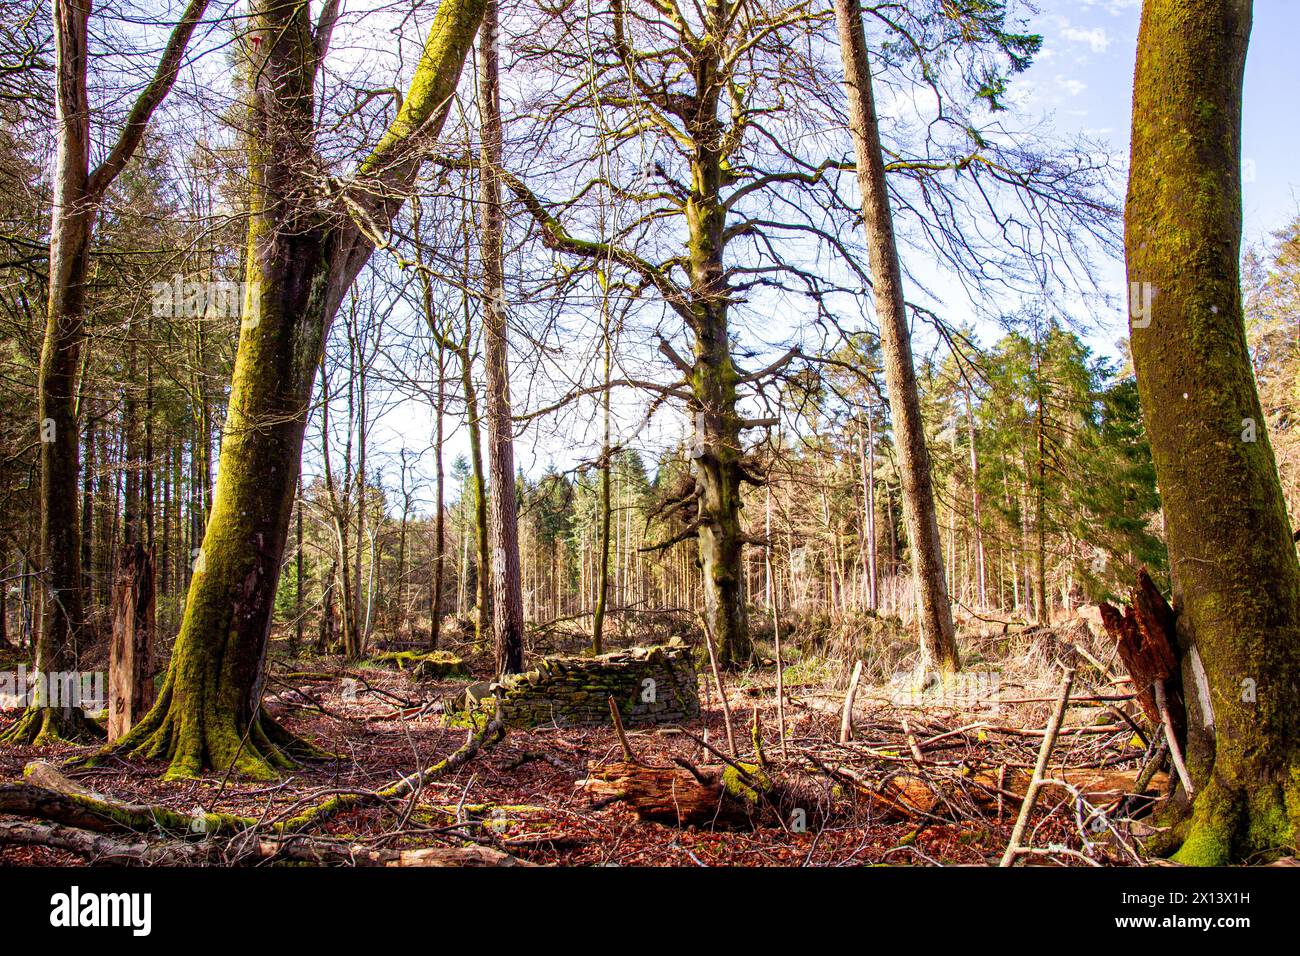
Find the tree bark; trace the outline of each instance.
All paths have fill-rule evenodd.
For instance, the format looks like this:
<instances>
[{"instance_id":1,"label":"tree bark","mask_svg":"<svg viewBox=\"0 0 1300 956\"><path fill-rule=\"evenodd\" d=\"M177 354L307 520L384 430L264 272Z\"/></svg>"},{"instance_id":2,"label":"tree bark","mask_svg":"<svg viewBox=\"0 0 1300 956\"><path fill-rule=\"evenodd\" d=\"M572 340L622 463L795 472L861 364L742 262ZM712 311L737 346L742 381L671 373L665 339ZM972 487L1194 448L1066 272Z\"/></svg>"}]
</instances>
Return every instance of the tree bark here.
<instances>
[{"instance_id":1,"label":"tree bark","mask_svg":"<svg viewBox=\"0 0 1300 956\"><path fill-rule=\"evenodd\" d=\"M874 292L903 493L905 517L911 551L913 576L919 595L922 667L944 673L958 670L960 663L946 582L930 465L912 356L899 263L885 176L860 0L834 0L846 82L850 124L857 160L858 179L866 224Z\"/></svg>"},{"instance_id":2,"label":"tree bark","mask_svg":"<svg viewBox=\"0 0 1300 956\"><path fill-rule=\"evenodd\" d=\"M1131 294L1131 345L1146 426L1163 503L1188 720L1188 761L1196 792L1189 818L1178 820L1171 832L1180 863L1215 865L1283 852L1295 854L1300 821L1300 567L1254 380L1243 324L1239 268L1241 225L1240 151L1242 82L1252 15L1250 0L1146 0L1139 31L1125 243Z\"/></svg>"},{"instance_id":3,"label":"tree bark","mask_svg":"<svg viewBox=\"0 0 1300 956\"><path fill-rule=\"evenodd\" d=\"M444 460L445 428L443 418L446 388L445 365L445 349L439 341L437 357L438 369L435 413L436 417L434 441L435 467L435 498L434 541L432 551L433 570L431 588L429 646L431 650L436 650L440 643L446 559L446 524Z\"/></svg>"},{"instance_id":4,"label":"tree bark","mask_svg":"<svg viewBox=\"0 0 1300 956\"><path fill-rule=\"evenodd\" d=\"M486 643L491 626L492 597L491 582L491 559L486 481L483 461L481 435L481 422L476 388L474 383L471 347L471 331L467 298L464 338L458 352L461 368L462 388L466 405L466 421L469 445L473 499L475 543L477 562L476 590L475 640L480 646Z\"/></svg>"},{"instance_id":5,"label":"tree bark","mask_svg":"<svg viewBox=\"0 0 1300 956\"><path fill-rule=\"evenodd\" d=\"M258 0L252 11L246 49L251 87L249 152L250 210L246 265L247 292L221 450L218 486L170 669L154 708L117 746L121 752L169 759L169 777L194 776L206 768L235 770L253 777L268 777L311 750L268 718L260 709L265 653L313 386L329 325L353 282L374 249L374 229L386 230L410 189L424 152L418 147L437 135L482 12L482 0L444 0L433 23L408 93L390 127L358 171L349 204L356 218L341 220L320 213L314 178L315 77L327 44L328 30L313 30L307 5Z\"/></svg>"},{"instance_id":6,"label":"tree bark","mask_svg":"<svg viewBox=\"0 0 1300 956\"><path fill-rule=\"evenodd\" d=\"M480 170L481 208L480 237L482 252L484 298L483 302L490 481L490 526L492 542L493 628L497 675L517 673L523 669L523 637L524 625L513 448L513 422L509 385L508 331L505 304L502 243L504 219L500 182L503 131L500 112L497 37L497 0L487 0L480 30L479 94L482 129L482 150Z\"/></svg>"}]
</instances>

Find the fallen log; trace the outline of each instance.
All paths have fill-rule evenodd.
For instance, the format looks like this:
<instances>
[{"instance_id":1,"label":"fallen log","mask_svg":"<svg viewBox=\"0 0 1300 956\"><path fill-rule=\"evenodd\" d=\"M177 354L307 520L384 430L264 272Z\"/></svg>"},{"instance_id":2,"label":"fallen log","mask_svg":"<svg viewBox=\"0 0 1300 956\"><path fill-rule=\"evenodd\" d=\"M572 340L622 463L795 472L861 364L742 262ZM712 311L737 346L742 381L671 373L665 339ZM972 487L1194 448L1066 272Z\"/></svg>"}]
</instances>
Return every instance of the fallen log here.
<instances>
[{"instance_id":1,"label":"fallen log","mask_svg":"<svg viewBox=\"0 0 1300 956\"><path fill-rule=\"evenodd\" d=\"M462 747L434 765L402 777L388 787L373 791L358 791L336 794L284 819L261 820L251 817L202 811L188 813L162 805L138 804L95 792L69 778L47 762L34 761L25 768L25 783L0 783L0 813L49 821L55 825L100 834L139 834L181 838L198 834L213 838L262 830L284 838L319 824L340 813L397 800L419 792L427 782L456 771L475 757L484 746L488 746L504 737L505 729L499 714ZM92 849L89 843L78 837L67 837Z\"/></svg>"},{"instance_id":2,"label":"fallen log","mask_svg":"<svg viewBox=\"0 0 1300 956\"><path fill-rule=\"evenodd\" d=\"M43 846L66 850L99 865L152 866L242 865L280 861L314 864L389 867L531 866L506 852L487 846L429 847L414 849L376 848L299 835L281 839L241 840L238 836L228 839L190 842L173 839L127 838L60 824L39 824L26 821L0 821L0 844Z\"/></svg>"},{"instance_id":3,"label":"fallen log","mask_svg":"<svg viewBox=\"0 0 1300 956\"><path fill-rule=\"evenodd\" d=\"M677 766L656 767L625 761L607 764L589 763L587 777L577 784L596 798L599 806L623 801L635 812L638 818L678 826L713 824L732 825L753 825L770 810L771 780L757 765L725 765L698 768L679 758Z\"/></svg>"}]
</instances>

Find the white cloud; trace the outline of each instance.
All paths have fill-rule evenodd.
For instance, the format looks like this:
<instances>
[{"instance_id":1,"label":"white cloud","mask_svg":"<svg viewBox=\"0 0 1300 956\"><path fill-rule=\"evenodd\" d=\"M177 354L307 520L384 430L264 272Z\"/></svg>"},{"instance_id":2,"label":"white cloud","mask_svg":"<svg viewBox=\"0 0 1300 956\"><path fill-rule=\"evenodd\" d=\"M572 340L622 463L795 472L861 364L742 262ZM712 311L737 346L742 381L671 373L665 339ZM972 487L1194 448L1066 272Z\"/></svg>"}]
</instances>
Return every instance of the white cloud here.
<instances>
[{"instance_id":1,"label":"white cloud","mask_svg":"<svg viewBox=\"0 0 1300 956\"><path fill-rule=\"evenodd\" d=\"M1057 85L1070 96L1077 96L1084 92L1087 88L1087 84L1079 80L1061 75L1058 75L1054 78Z\"/></svg>"},{"instance_id":2,"label":"white cloud","mask_svg":"<svg viewBox=\"0 0 1300 956\"><path fill-rule=\"evenodd\" d=\"M1098 27L1091 29L1084 29L1071 26L1062 28L1061 34L1063 38L1072 42L1089 44L1093 53L1104 53L1110 44L1111 39L1104 28Z\"/></svg>"},{"instance_id":3,"label":"white cloud","mask_svg":"<svg viewBox=\"0 0 1300 956\"><path fill-rule=\"evenodd\" d=\"M1080 5L1086 8L1100 7L1113 16L1122 15L1133 9L1140 8L1142 0L1076 0Z\"/></svg>"}]
</instances>

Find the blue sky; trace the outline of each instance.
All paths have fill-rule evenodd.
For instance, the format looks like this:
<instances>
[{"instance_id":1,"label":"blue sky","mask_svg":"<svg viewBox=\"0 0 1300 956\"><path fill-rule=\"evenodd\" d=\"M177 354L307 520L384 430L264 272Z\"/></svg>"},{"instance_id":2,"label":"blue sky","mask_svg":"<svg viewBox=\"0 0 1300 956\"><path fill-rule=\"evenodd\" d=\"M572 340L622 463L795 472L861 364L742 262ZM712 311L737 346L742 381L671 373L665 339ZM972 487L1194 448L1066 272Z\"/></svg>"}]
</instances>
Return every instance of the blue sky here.
<instances>
[{"instance_id":1,"label":"blue sky","mask_svg":"<svg viewBox=\"0 0 1300 956\"><path fill-rule=\"evenodd\" d=\"M1014 80L1010 103L1025 119L1044 115L1066 139L1080 132L1101 141L1126 162L1130 124L1132 85L1141 0L1034 0L1038 12L1029 17L1030 28L1044 36L1044 46L1031 69ZM1295 48L1300 32L1300 0L1255 0L1254 22L1247 64L1243 128L1244 241L1259 243L1300 213L1300 118L1293 99L1300 90L1300 57ZM396 456L399 447L426 448L432 423L423 403L402 402L391 409L376 426L374 437L377 456ZM1095 351L1115 357L1127 326L1123 312L1125 277L1122 261L1100 263L1103 290L1112 294L1116 306L1109 317L1085 336ZM565 467L573 464L574 447L557 448L530 427L515 445L518 464L534 474L549 463ZM973 315L956 286L946 289L935 290L947 301L949 318L960 322L969 312L987 346L998 331ZM466 450L465 430L449 419L448 471L455 455Z\"/></svg>"},{"instance_id":2,"label":"blue sky","mask_svg":"<svg viewBox=\"0 0 1300 956\"><path fill-rule=\"evenodd\" d=\"M1037 0L1041 14L1030 18L1031 27L1044 36L1044 45L1033 67L1019 80L1023 105L1033 112L1049 112L1060 131L1083 132L1108 141L1117 152L1127 155L1131 112L1131 94L1141 0ZM1244 99L1243 140L1244 220L1247 241L1256 241L1282 226L1300 211L1300 114L1295 102L1300 90L1300 56L1295 45L1300 34L1300 0L1255 0L1253 29L1248 53Z\"/></svg>"}]
</instances>

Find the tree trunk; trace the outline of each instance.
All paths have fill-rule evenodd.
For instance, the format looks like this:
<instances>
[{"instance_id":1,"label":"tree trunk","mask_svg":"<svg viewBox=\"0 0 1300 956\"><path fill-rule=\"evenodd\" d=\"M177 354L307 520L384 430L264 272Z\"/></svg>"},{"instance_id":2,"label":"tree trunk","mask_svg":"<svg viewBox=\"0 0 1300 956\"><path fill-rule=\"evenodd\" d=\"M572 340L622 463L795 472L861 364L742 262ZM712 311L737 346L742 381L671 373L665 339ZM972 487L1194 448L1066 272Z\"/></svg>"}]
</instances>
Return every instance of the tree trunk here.
<instances>
[{"instance_id":1,"label":"tree trunk","mask_svg":"<svg viewBox=\"0 0 1300 956\"><path fill-rule=\"evenodd\" d=\"M599 655L603 650L603 630L608 592L611 520L611 479L612 465L611 442L611 397L610 393L611 351L610 333L608 322L607 300L602 300L606 324L604 331L604 380L605 388L603 399L604 428L602 450L600 488L600 546L596 585L596 601L593 619L593 653Z\"/></svg>"},{"instance_id":2,"label":"tree trunk","mask_svg":"<svg viewBox=\"0 0 1300 956\"><path fill-rule=\"evenodd\" d=\"M303 512L305 503L301 476L300 472L297 484L295 576L295 614L296 618L291 647L291 656L296 657L303 644L304 618L304 527Z\"/></svg>"},{"instance_id":3,"label":"tree trunk","mask_svg":"<svg viewBox=\"0 0 1300 956\"><path fill-rule=\"evenodd\" d=\"M89 108L87 99L88 19L91 5L85 0L56 0L53 4L55 54L56 132L47 322L38 376L40 459L40 556L43 563L44 607L36 648L35 667L42 675L70 671L75 665L74 645L85 620L78 518L79 442L76 402L77 380L84 332L85 288L94 208L89 199ZM80 708L55 708L39 698L6 737L9 741L43 743L59 738L84 736Z\"/></svg>"},{"instance_id":4,"label":"tree trunk","mask_svg":"<svg viewBox=\"0 0 1300 956\"><path fill-rule=\"evenodd\" d=\"M692 189L686 201L691 329L694 339L694 363L690 373L693 399L689 407L696 423L696 445L693 452L698 503L698 551L702 574L704 614L720 665L727 667L747 663L753 655L743 595L743 534L741 524L741 422L737 409L738 373L731 354L728 323L730 291L723 260L727 213L723 198L723 133L719 115L720 88L715 82L699 89L697 113L701 118L692 135ZM711 4L711 14L720 18L721 12Z\"/></svg>"},{"instance_id":5,"label":"tree trunk","mask_svg":"<svg viewBox=\"0 0 1300 956\"><path fill-rule=\"evenodd\" d=\"M193 29L206 7L206 0L192 0L170 37L156 71L131 108L128 119L101 165L89 170L90 128L87 81L89 1L55 0L52 5L55 54L55 154L49 253L49 291L46 326L38 374L38 433L41 442L40 553L44 566L46 603L36 650L36 670L48 674L70 670L75 662L75 644L84 622L85 599L78 517L79 444L77 385L85 324L85 293L94 215L105 192L135 152L155 108L169 92ZM44 743L57 738L97 733L76 707L52 708L39 699L4 736L9 741Z\"/></svg>"},{"instance_id":6,"label":"tree trunk","mask_svg":"<svg viewBox=\"0 0 1300 956\"><path fill-rule=\"evenodd\" d=\"M1050 624L1051 613L1048 605L1046 547L1045 506L1046 482L1046 441L1045 400L1042 378L1042 346L1038 343L1036 330L1035 348L1036 410L1036 453L1034 486L1035 528L1035 583L1034 604L1036 621L1041 624Z\"/></svg>"},{"instance_id":7,"label":"tree trunk","mask_svg":"<svg viewBox=\"0 0 1300 956\"><path fill-rule=\"evenodd\" d=\"M82 477L80 561L83 585L83 594L88 601L94 594L94 525L95 467L96 420L93 407L86 417L85 442L85 462Z\"/></svg>"},{"instance_id":8,"label":"tree trunk","mask_svg":"<svg viewBox=\"0 0 1300 956\"><path fill-rule=\"evenodd\" d=\"M254 5L247 46L249 75L255 79L249 113L250 212L246 264L248 286L222 444L218 486L170 669L155 706L119 745L119 751L169 759L171 777L194 776L205 768L232 769L256 777L268 777L309 749L260 712L264 660L314 380L330 321L375 246L353 223L319 215L313 182L304 172L313 169L315 106L313 87L328 31L313 30L308 7L261 0ZM443 0L410 87L395 120L360 169L354 200L383 229L392 221L419 168L419 153L409 146L416 130L421 138L437 135L483 8L480 0Z\"/></svg>"},{"instance_id":9,"label":"tree trunk","mask_svg":"<svg viewBox=\"0 0 1300 956\"><path fill-rule=\"evenodd\" d=\"M12 648L9 638L8 619L8 587L0 585L0 650L8 650ZM8 566L5 562L3 549L0 549L0 575L7 577Z\"/></svg>"},{"instance_id":10,"label":"tree trunk","mask_svg":"<svg viewBox=\"0 0 1300 956\"><path fill-rule=\"evenodd\" d=\"M470 449L471 481L473 492L474 526L477 563L475 637L480 646L486 643L491 626L492 601L488 511L486 484L481 443L481 427L476 388L473 381L469 318L467 313L466 318L465 338L459 351L462 374L462 385L466 407L466 421Z\"/></svg>"},{"instance_id":11,"label":"tree trunk","mask_svg":"<svg viewBox=\"0 0 1300 956\"><path fill-rule=\"evenodd\" d=\"M861 464L864 504L864 530L865 545L863 557L866 589L866 607L874 612L878 608L879 598L875 508L875 485L874 472L875 468L874 425L872 417L872 408L867 409L866 434L861 437Z\"/></svg>"},{"instance_id":12,"label":"tree trunk","mask_svg":"<svg viewBox=\"0 0 1300 956\"><path fill-rule=\"evenodd\" d=\"M445 350L440 342L438 349L438 372L434 445L435 461L435 529L432 559L433 563L431 613L429 644L431 650L436 650L440 643L446 559L446 524L444 460L445 428L443 420L446 387L445 376Z\"/></svg>"},{"instance_id":13,"label":"tree trunk","mask_svg":"<svg viewBox=\"0 0 1300 956\"><path fill-rule=\"evenodd\" d=\"M845 74L850 126L856 152L859 183L868 238L874 292L901 479L914 579L919 595L922 656L923 667L951 673L960 667L946 583L931 473L913 361L898 257L885 177L860 0L834 0Z\"/></svg>"},{"instance_id":14,"label":"tree trunk","mask_svg":"<svg viewBox=\"0 0 1300 956\"><path fill-rule=\"evenodd\" d=\"M1300 820L1300 567L1254 380L1243 326L1239 269L1241 229L1240 153L1242 80L1252 16L1250 0L1146 0L1139 33L1125 243L1131 295L1151 304L1149 313L1132 321L1131 342L1143 413L1162 497L1188 718L1188 764L1196 791L1191 812L1171 830L1180 863L1217 865L1280 852L1295 855Z\"/></svg>"},{"instance_id":15,"label":"tree trunk","mask_svg":"<svg viewBox=\"0 0 1300 956\"><path fill-rule=\"evenodd\" d=\"M492 621L497 675L522 672L524 626L513 449L513 423L509 387L508 334L505 307L502 243L504 219L499 176L502 153L502 123L500 114L497 39L497 1L488 0L480 29L479 91L482 138L480 185L482 196L480 232L485 300L483 305L489 450L493 604Z\"/></svg>"},{"instance_id":16,"label":"tree trunk","mask_svg":"<svg viewBox=\"0 0 1300 956\"><path fill-rule=\"evenodd\" d=\"M972 522L974 533L974 540L976 572L976 610L983 610L988 605L986 558L981 516L982 512L982 498L979 486L980 470L971 391L968 387L966 393L968 436L970 451Z\"/></svg>"}]
</instances>

